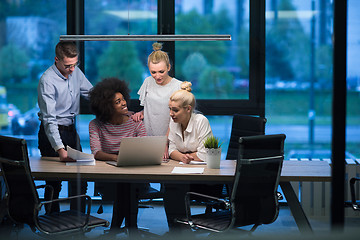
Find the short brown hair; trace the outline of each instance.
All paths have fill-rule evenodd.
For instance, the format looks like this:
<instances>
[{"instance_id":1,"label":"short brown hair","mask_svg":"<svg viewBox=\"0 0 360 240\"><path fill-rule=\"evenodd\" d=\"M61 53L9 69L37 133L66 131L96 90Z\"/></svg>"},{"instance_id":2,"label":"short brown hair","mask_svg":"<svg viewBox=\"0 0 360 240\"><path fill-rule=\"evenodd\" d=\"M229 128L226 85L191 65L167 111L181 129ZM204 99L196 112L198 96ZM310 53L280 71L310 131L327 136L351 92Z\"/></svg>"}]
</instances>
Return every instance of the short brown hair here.
<instances>
[{"instance_id":1,"label":"short brown hair","mask_svg":"<svg viewBox=\"0 0 360 240\"><path fill-rule=\"evenodd\" d=\"M56 46L55 51L56 57L61 60L65 57L72 58L73 58L79 55L79 52L75 43L73 42L64 41L60 41Z\"/></svg>"}]
</instances>

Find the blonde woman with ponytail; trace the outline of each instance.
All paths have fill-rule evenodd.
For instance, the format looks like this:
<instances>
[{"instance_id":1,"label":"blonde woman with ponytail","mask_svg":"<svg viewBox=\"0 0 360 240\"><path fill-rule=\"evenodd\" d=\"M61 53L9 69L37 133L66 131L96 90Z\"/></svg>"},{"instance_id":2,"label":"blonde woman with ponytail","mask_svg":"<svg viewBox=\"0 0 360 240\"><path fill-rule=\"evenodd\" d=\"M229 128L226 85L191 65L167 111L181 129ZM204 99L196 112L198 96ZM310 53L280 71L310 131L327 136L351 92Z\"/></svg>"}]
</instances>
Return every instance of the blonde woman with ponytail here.
<instances>
[{"instance_id":1,"label":"blonde woman with ponytail","mask_svg":"<svg viewBox=\"0 0 360 240\"><path fill-rule=\"evenodd\" d=\"M148 136L156 136L167 135L170 118L169 117L168 100L172 93L180 89L181 81L169 76L169 73L171 66L168 54L161 50L163 45L157 42L153 44L153 51L148 58L148 66L151 76L146 78L138 92L140 103L144 108L143 110L133 115L132 118L136 121L144 120L146 130ZM167 155L167 148L165 155ZM167 158L169 156L163 156Z\"/></svg>"},{"instance_id":2,"label":"blonde woman with ponytail","mask_svg":"<svg viewBox=\"0 0 360 240\"><path fill-rule=\"evenodd\" d=\"M188 164L192 161L206 161L205 156L205 148L203 142L208 136L212 135L212 131L208 119L200 113L194 111L196 103L194 95L191 92L191 88L192 84L189 82L183 82L181 85L181 89L173 93L170 97L169 103L170 115L169 133L168 137L169 141L169 154L171 159L187 164ZM185 182L181 184L174 184L168 183L164 184L165 188L164 205L169 229L170 233L177 233L178 227L175 223L174 219L186 217L185 202L184 200L186 192L192 191L219 197L223 186L222 184L211 185L207 184L189 184Z\"/></svg>"},{"instance_id":3,"label":"blonde woman with ponytail","mask_svg":"<svg viewBox=\"0 0 360 240\"><path fill-rule=\"evenodd\" d=\"M212 135L212 131L208 119L202 114L194 112L196 102L194 96L191 92L192 88L191 89L192 84L189 82L183 82L181 85L181 90L177 91L171 95L169 102L170 115L171 119L169 127L170 129L168 139L169 137L169 154L171 159L182 162L186 164L190 163L192 161L205 161L205 150L203 142L208 136Z\"/></svg>"}]
</instances>

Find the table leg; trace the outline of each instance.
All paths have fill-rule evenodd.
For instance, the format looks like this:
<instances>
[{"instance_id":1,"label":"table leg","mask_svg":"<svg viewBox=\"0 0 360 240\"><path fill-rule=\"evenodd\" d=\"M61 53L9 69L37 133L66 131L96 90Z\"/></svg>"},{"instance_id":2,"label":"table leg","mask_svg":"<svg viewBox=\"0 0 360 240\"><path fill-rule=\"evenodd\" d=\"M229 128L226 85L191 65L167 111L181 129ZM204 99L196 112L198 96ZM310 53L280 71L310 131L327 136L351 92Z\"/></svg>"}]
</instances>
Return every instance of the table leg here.
<instances>
[{"instance_id":1,"label":"table leg","mask_svg":"<svg viewBox=\"0 0 360 240\"><path fill-rule=\"evenodd\" d=\"M291 182L280 182L280 185L283 192L287 201L289 207L296 223L301 233L313 233L313 231L307 217L304 212L300 203L290 183Z\"/></svg>"}]
</instances>

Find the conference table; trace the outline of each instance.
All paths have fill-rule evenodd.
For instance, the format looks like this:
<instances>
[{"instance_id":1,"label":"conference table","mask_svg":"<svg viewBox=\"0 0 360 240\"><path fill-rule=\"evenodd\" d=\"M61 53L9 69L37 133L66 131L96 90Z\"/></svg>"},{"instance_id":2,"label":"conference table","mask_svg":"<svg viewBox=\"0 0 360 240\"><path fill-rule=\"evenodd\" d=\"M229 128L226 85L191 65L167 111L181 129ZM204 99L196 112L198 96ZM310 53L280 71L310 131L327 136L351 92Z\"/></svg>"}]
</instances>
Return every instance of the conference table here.
<instances>
[{"instance_id":1,"label":"conference table","mask_svg":"<svg viewBox=\"0 0 360 240\"><path fill-rule=\"evenodd\" d=\"M160 165L123 167L116 167L108 164L102 161L96 161L96 166L68 166L63 162L43 160L38 157L34 157L30 159L30 165L33 177L37 180L73 180L79 178L86 181L92 181L96 182L105 181L110 181L136 183L145 182L174 183L232 183L234 179L236 161L232 160L221 160L220 169L210 169L203 165L194 165L190 164L182 165L175 161L164 162ZM331 169L329 163L322 161L284 161L281 174L280 185L299 230L304 233L313 232L307 217L303 210L298 198L290 182L294 181L309 182L331 182ZM196 170L203 169L203 173L171 173L175 167L186 170Z\"/></svg>"}]
</instances>

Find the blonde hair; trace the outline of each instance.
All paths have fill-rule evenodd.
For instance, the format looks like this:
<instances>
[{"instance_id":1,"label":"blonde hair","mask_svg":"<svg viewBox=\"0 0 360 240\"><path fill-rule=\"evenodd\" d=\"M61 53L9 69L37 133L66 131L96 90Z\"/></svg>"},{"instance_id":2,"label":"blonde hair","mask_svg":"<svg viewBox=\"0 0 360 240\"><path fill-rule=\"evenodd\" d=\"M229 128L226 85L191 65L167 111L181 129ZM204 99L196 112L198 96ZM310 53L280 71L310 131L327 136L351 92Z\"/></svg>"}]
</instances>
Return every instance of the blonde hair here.
<instances>
[{"instance_id":1,"label":"blonde hair","mask_svg":"<svg viewBox=\"0 0 360 240\"><path fill-rule=\"evenodd\" d=\"M195 96L191 93L192 89L191 87L193 83L185 81L181 83L181 89L173 93L170 97L170 101L180 102L182 107L185 107L189 105L193 108L192 109L193 111L195 108L196 103Z\"/></svg>"},{"instance_id":2,"label":"blonde hair","mask_svg":"<svg viewBox=\"0 0 360 240\"><path fill-rule=\"evenodd\" d=\"M150 63L157 64L162 61L164 61L165 62L167 67L171 66L170 65L170 62L169 57L167 53L161 50L162 48L162 43L160 43L156 42L152 44L153 50L153 52L149 55L148 60L148 66Z\"/></svg>"}]
</instances>

